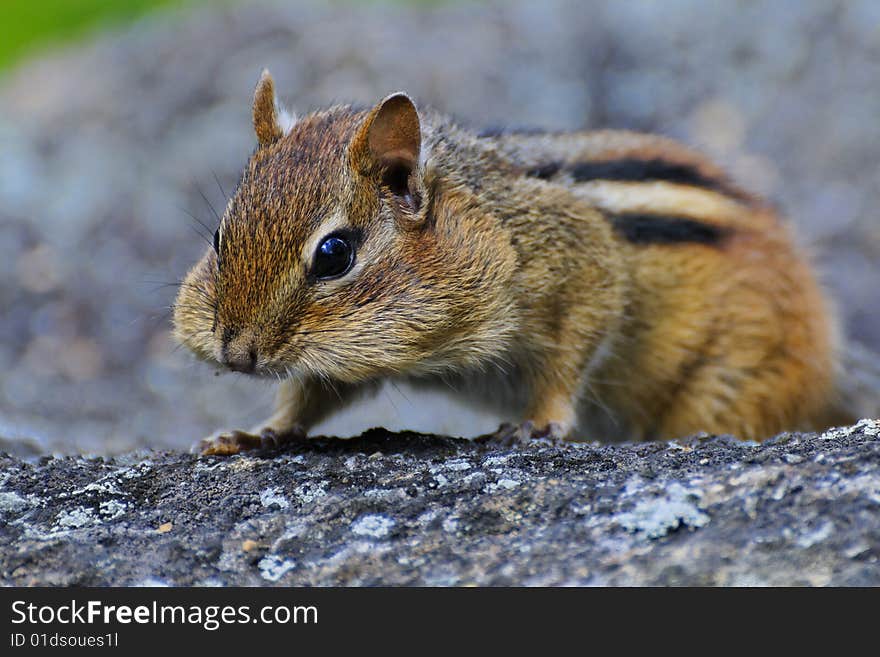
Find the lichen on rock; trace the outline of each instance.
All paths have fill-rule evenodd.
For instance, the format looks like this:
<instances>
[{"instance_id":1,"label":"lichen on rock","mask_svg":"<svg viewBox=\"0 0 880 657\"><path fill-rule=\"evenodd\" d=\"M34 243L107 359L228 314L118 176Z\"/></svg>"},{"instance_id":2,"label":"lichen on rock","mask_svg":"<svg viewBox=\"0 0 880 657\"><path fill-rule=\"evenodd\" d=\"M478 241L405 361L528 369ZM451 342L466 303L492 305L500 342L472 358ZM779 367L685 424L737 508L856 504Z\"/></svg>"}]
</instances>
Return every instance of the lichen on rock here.
<instances>
[{"instance_id":1,"label":"lichen on rock","mask_svg":"<svg viewBox=\"0 0 880 657\"><path fill-rule=\"evenodd\" d=\"M817 434L787 433L759 445L724 437L688 439L669 443L548 445L538 442L510 447L442 437L372 430L355 439L319 438L276 452L227 458L202 458L178 452L136 452L109 460L80 457L46 458L34 463L2 455L0 464L0 583L7 585L134 585L148 582L181 585L880 585L880 421L866 420L852 426Z\"/></svg>"}]
</instances>

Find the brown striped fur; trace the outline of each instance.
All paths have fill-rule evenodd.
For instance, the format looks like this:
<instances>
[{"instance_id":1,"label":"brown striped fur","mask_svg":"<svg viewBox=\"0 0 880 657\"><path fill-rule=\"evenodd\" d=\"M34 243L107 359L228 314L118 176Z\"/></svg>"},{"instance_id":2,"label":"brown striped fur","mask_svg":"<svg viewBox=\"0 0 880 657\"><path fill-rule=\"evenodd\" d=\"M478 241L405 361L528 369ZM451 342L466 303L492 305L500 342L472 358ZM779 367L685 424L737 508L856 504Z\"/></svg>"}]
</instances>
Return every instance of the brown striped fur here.
<instances>
[{"instance_id":1,"label":"brown striped fur","mask_svg":"<svg viewBox=\"0 0 880 657\"><path fill-rule=\"evenodd\" d=\"M680 144L660 137L624 132L474 136L428 110L419 112L403 94L393 95L368 112L340 106L305 117L284 131L269 75L264 75L255 94L254 119L259 144L223 217L218 255L210 250L186 277L175 310L176 336L199 356L231 367L250 362L255 374L282 378L276 415L255 430L278 434L303 431L357 393L385 377L415 378L423 382L453 381L491 401L507 388L505 408L549 432L571 438L669 438L704 431L760 440L783 430L822 427L834 390L836 324L809 265L772 209L733 184L719 168ZM337 280L311 280L309 265L320 238L342 228L360 235L354 269ZM228 453L259 442L252 434L238 433L207 444L208 453ZM615 436L596 434L604 423Z\"/></svg>"}]
</instances>

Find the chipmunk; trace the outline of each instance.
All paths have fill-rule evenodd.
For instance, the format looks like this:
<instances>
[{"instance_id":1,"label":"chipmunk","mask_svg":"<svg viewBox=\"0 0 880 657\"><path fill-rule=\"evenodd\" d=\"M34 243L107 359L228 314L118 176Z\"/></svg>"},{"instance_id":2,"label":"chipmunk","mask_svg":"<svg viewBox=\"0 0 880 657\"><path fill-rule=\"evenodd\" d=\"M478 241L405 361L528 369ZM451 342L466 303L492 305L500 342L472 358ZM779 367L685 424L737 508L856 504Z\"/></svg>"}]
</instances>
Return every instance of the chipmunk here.
<instances>
[{"instance_id":1,"label":"chipmunk","mask_svg":"<svg viewBox=\"0 0 880 657\"><path fill-rule=\"evenodd\" d=\"M770 206L740 188L703 156L668 138L623 131L534 134L466 132L443 115L417 107L406 93L393 93L366 111L341 105L296 119L277 102L272 76L264 70L254 93L253 122L258 144L223 215L212 247L185 277L174 307L175 337L201 358L237 372L281 379L275 414L250 432L231 431L202 443L204 454L228 454L305 435L320 420L384 378L403 378L451 388L520 415L499 436L595 439L594 425L630 440L666 439L704 432L761 440L784 430L818 428L832 421L838 325L809 265Z\"/></svg>"}]
</instances>

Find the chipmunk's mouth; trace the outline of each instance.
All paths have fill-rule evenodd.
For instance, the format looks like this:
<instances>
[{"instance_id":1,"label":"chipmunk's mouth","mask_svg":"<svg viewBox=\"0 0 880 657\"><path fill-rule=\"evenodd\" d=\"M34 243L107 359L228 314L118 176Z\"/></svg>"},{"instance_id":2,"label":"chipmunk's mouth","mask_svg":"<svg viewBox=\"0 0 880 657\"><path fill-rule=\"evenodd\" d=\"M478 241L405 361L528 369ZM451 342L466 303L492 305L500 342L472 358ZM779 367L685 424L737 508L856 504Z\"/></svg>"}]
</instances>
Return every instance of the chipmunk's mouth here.
<instances>
[{"instance_id":1,"label":"chipmunk's mouth","mask_svg":"<svg viewBox=\"0 0 880 657\"><path fill-rule=\"evenodd\" d=\"M219 364L230 371L256 376L277 376L273 372L259 346L259 342L255 331L249 328L241 329L230 327L225 327L220 334L217 349L216 358Z\"/></svg>"},{"instance_id":2,"label":"chipmunk's mouth","mask_svg":"<svg viewBox=\"0 0 880 657\"><path fill-rule=\"evenodd\" d=\"M215 363L217 367L216 374L232 372L243 374L253 378L279 381L296 376L298 372L291 366L279 363L262 361L258 358L253 365L247 364L243 367L239 364L231 365L218 359Z\"/></svg>"},{"instance_id":3,"label":"chipmunk's mouth","mask_svg":"<svg viewBox=\"0 0 880 657\"><path fill-rule=\"evenodd\" d=\"M246 329L240 331L228 328L223 330L214 346L213 358L220 370L248 375L250 377L268 379L278 381L303 374L302 369L289 359L278 353L267 352L256 332Z\"/></svg>"}]
</instances>

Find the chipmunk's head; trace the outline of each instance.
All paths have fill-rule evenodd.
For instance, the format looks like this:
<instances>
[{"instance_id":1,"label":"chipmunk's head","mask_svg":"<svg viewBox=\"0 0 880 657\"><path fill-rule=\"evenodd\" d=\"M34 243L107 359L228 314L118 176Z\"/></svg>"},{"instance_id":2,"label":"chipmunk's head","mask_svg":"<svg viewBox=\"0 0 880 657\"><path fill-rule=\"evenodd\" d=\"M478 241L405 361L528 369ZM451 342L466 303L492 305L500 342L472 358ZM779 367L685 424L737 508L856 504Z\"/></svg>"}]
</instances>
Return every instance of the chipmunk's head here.
<instances>
[{"instance_id":1,"label":"chipmunk's head","mask_svg":"<svg viewBox=\"0 0 880 657\"><path fill-rule=\"evenodd\" d=\"M301 375L351 382L387 374L444 368L437 356L481 316L479 288L488 279L498 278L503 272L492 264L492 254L502 248L485 230L470 244L453 230L440 230L430 212L432 179L424 164L422 125L416 107L405 93L393 93L367 112L341 106L296 119L278 105L271 76L265 71L256 88L252 116L258 143L215 234L213 246L186 277L174 307L176 337L199 356L236 371L271 376Z\"/></svg>"}]
</instances>

